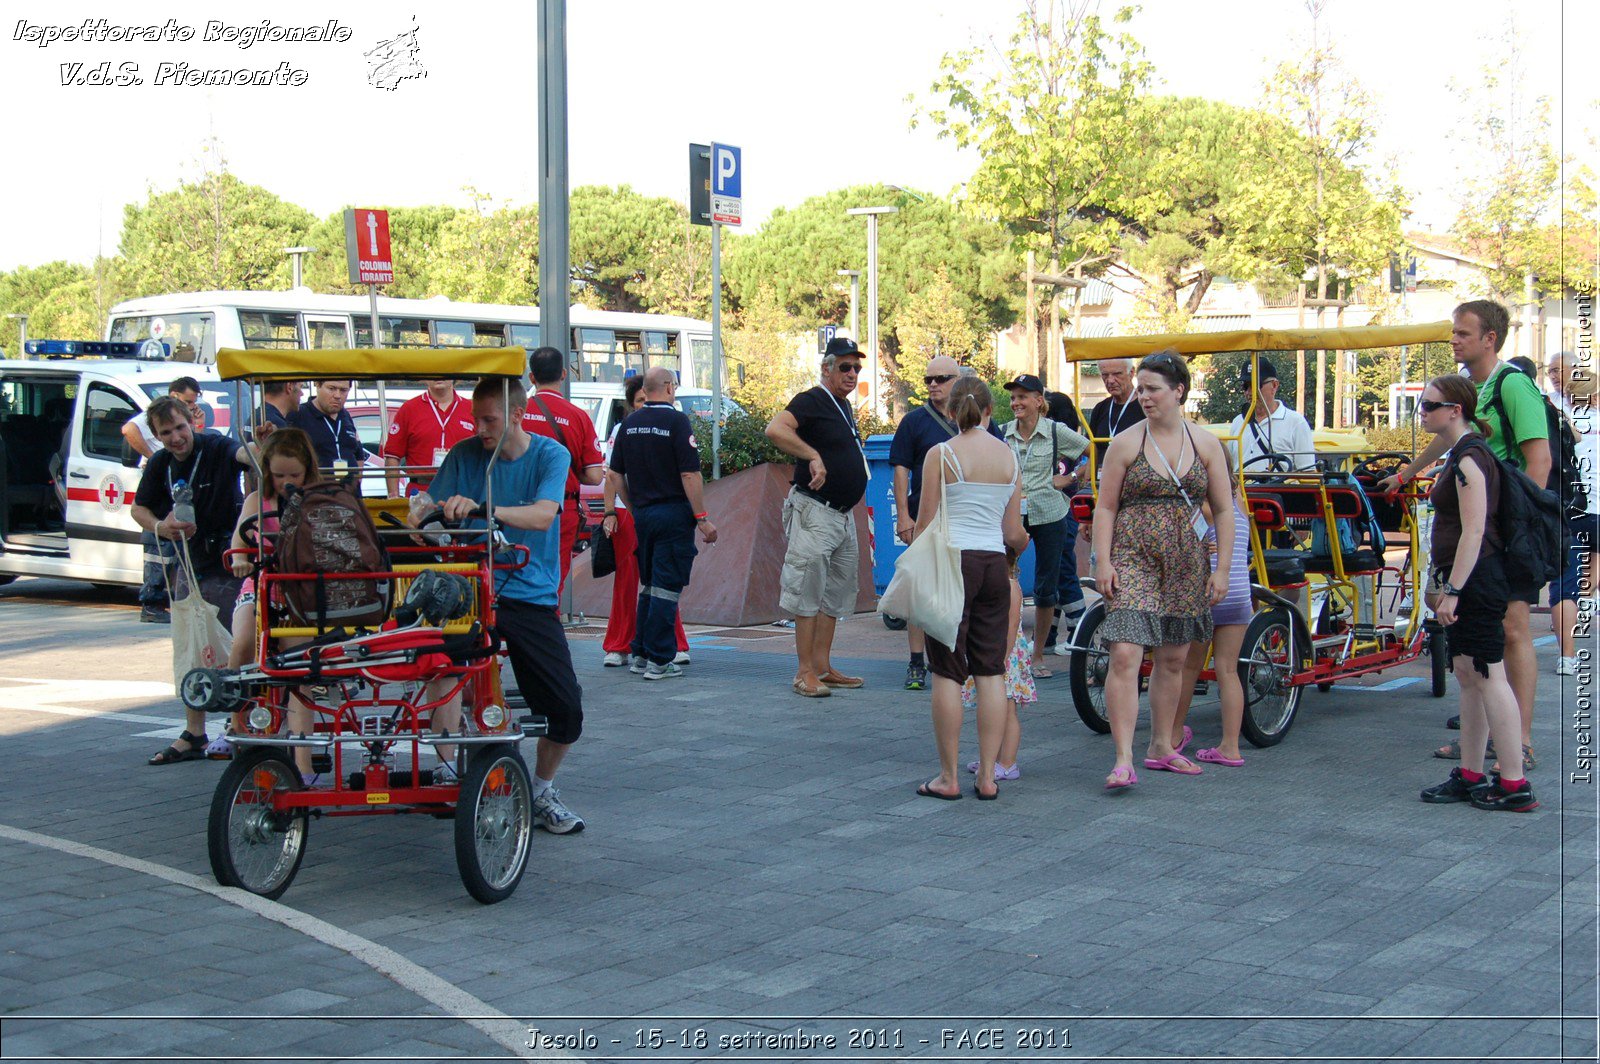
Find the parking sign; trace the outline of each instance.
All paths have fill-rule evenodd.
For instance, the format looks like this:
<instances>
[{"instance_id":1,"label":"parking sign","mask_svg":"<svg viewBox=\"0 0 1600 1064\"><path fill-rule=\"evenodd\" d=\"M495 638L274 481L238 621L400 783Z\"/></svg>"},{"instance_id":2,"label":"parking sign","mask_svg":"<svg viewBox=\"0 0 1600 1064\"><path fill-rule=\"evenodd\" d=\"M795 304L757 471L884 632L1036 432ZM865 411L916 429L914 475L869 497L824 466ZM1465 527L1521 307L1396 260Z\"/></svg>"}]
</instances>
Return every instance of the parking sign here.
<instances>
[{"instance_id":1,"label":"parking sign","mask_svg":"<svg viewBox=\"0 0 1600 1064\"><path fill-rule=\"evenodd\" d=\"M742 209L742 158L741 149L735 146L713 143L711 150L711 206L712 220L720 224L736 226L741 225Z\"/></svg>"}]
</instances>

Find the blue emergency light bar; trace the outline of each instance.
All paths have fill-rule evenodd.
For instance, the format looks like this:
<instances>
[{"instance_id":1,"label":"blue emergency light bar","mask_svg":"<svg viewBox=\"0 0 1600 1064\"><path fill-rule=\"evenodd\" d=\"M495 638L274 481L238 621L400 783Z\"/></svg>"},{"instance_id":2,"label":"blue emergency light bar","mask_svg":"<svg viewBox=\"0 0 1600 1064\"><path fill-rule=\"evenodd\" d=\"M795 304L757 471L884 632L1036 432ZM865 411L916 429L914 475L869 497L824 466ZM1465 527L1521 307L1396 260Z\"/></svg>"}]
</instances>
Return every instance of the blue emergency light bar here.
<instances>
[{"instance_id":1,"label":"blue emergency light bar","mask_svg":"<svg viewBox=\"0 0 1600 1064\"><path fill-rule=\"evenodd\" d=\"M108 341L29 340L24 344L27 356L53 360L76 358L122 358L158 361L171 359L171 349L169 343L152 339L128 342Z\"/></svg>"}]
</instances>

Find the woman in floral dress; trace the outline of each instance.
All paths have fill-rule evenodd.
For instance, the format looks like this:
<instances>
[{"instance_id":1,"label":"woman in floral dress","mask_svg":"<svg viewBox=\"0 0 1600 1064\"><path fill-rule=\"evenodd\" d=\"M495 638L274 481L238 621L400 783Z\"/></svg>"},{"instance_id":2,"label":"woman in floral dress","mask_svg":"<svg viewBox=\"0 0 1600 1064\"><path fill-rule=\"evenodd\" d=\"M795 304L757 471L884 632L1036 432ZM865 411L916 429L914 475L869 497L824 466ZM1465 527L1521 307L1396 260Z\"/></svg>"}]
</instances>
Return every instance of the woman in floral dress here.
<instances>
[{"instance_id":1,"label":"woman in floral dress","mask_svg":"<svg viewBox=\"0 0 1600 1064\"><path fill-rule=\"evenodd\" d=\"M1188 775L1200 774L1200 767L1172 747L1171 738L1188 645L1212 637L1211 606L1226 597L1230 573L1226 565L1211 573L1203 537L1208 528L1200 507L1208 498L1217 517L1216 534L1219 542L1232 542L1234 517L1224 448L1209 432L1194 431L1182 414L1191 381L1187 364L1176 352L1166 351L1146 356L1138 368L1138 395L1146 424L1116 436L1108 448L1093 524L1097 588L1106 599L1107 614L1100 630L1111 654L1105 688L1107 708L1116 747L1116 763L1105 784L1108 789L1123 789L1138 783L1132 760L1132 741L1138 714L1138 671L1146 648L1155 660L1150 686L1152 727L1145 768Z\"/></svg>"}]
</instances>

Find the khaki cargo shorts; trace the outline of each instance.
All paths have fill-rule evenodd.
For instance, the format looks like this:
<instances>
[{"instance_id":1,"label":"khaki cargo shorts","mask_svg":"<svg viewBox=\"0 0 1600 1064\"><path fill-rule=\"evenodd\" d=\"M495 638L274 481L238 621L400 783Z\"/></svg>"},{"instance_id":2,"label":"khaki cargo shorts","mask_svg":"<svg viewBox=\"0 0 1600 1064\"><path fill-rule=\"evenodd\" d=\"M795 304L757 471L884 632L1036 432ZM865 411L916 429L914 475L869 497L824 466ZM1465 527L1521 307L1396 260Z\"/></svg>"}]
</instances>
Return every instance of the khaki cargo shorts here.
<instances>
[{"instance_id":1,"label":"khaki cargo shorts","mask_svg":"<svg viewBox=\"0 0 1600 1064\"><path fill-rule=\"evenodd\" d=\"M853 515L835 510L819 501L792 490L783 503L782 520L788 543L782 570L780 608L798 617L813 617L820 612L836 618L849 617L854 611L858 595L858 546Z\"/></svg>"}]
</instances>

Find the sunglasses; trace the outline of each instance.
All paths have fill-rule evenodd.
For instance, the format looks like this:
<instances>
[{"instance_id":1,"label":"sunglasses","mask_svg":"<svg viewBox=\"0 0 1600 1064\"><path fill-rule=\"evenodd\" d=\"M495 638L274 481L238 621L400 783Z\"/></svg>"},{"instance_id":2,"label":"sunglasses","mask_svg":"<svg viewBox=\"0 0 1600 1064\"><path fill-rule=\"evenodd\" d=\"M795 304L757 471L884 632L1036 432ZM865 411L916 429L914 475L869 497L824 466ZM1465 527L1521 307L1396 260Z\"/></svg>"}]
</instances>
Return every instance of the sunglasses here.
<instances>
[{"instance_id":1,"label":"sunglasses","mask_svg":"<svg viewBox=\"0 0 1600 1064\"><path fill-rule=\"evenodd\" d=\"M923 380L925 385L942 384L954 380L956 375L952 374L942 374L924 376Z\"/></svg>"},{"instance_id":2,"label":"sunglasses","mask_svg":"<svg viewBox=\"0 0 1600 1064\"><path fill-rule=\"evenodd\" d=\"M1430 413L1446 407L1459 407L1462 405L1458 403L1425 400L1420 400L1419 405L1421 411Z\"/></svg>"},{"instance_id":3,"label":"sunglasses","mask_svg":"<svg viewBox=\"0 0 1600 1064\"><path fill-rule=\"evenodd\" d=\"M862 368L861 364L855 363L836 363L835 366L836 371L845 374L858 373Z\"/></svg>"}]
</instances>

